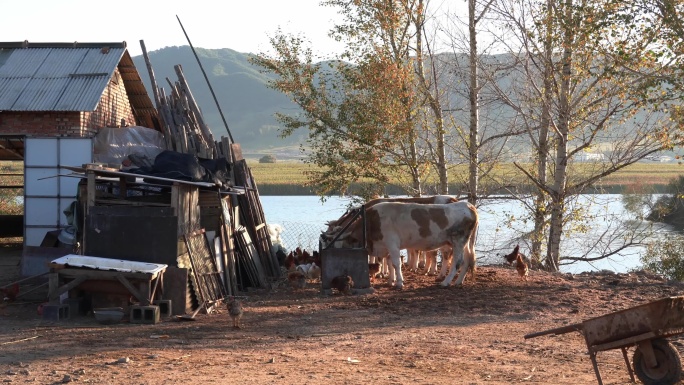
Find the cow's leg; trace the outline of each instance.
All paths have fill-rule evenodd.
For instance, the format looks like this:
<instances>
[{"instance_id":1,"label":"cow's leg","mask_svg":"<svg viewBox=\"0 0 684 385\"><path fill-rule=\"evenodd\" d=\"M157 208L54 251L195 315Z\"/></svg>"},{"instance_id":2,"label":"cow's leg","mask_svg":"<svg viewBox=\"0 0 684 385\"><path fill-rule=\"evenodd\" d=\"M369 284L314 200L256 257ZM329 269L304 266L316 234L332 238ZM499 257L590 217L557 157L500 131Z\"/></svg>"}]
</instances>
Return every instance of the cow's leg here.
<instances>
[{"instance_id":1,"label":"cow's leg","mask_svg":"<svg viewBox=\"0 0 684 385\"><path fill-rule=\"evenodd\" d=\"M418 269L422 269L426 268L427 262L427 251L419 251L418 254Z\"/></svg>"},{"instance_id":2,"label":"cow's leg","mask_svg":"<svg viewBox=\"0 0 684 385\"><path fill-rule=\"evenodd\" d=\"M389 255L385 258L385 263L387 267L388 273L388 280L390 284L390 285L394 285L396 282L396 271Z\"/></svg>"},{"instance_id":3,"label":"cow's leg","mask_svg":"<svg viewBox=\"0 0 684 385\"><path fill-rule=\"evenodd\" d=\"M435 275L437 272L437 256L438 250L436 249L437 250L433 250L425 252L426 256L426 266L425 264L426 271L426 275Z\"/></svg>"},{"instance_id":4,"label":"cow's leg","mask_svg":"<svg viewBox=\"0 0 684 385\"><path fill-rule=\"evenodd\" d=\"M444 287L448 287L455 276L460 266L461 270L459 276L456 282L457 285L461 285L463 281L465 275L470 267L467 260L464 259L464 254L465 240L461 237L457 237L452 243L452 247L453 253L451 265L449 273L445 279L440 285Z\"/></svg>"},{"instance_id":5,"label":"cow's leg","mask_svg":"<svg viewBox=\"0 0 684 385\"><path fill-rule=\"evenodd\" d=\"M418 270L419 260L419 251L415 249L407 249L408 263L408 267L410 271L416 271Z\"/></svg>"},{"instance_id":6,"label":"cow's leg","mask_svg":"<svg viewBox=\"0 0 684 385\"><path fill-rule=\"evenodd\" d=\"M441 266L440 271L438 275L438 279L445 278L449 269L450 264L453 259L453 249L444 247L440 250L441 256Z\"/></svg>"},{"instance_id":7,"label":"cow's leg","mask_svg":"<svg viewBox=\"0 0 684 385\"><path fill-rule=\"evenodd\" d=\"M399 249L395 248L396 249L390 249L389 252L392 266L393 264L394 273L396 276L396 282L395 286L398 290L403 288L403 276L401 268L402 264L401 257Z\"/></svg>"},{"instance_id":8,"label":"cow's leg","mask_svg":"<svg viewBox=\"0 0 684 385\"><path fill-rule=\"evenodd\" d=\"M394 278L390 277L391 273L389 259L389 257L385 255L386 256L378 257L380 261L381 265L382 276L388 278L392 279Z\"/></svg>"}]
</instances>

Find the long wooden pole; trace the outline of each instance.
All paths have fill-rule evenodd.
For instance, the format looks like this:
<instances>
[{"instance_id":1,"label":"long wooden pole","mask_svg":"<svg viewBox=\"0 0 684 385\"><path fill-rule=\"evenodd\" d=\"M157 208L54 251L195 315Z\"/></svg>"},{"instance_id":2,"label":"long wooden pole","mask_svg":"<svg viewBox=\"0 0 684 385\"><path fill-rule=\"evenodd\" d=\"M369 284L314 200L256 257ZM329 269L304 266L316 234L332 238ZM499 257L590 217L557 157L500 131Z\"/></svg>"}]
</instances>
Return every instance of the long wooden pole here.
<instances>
[{"instance_id":1,"label":"long wooden pole","mask_svg":"<svg viewBox=\"0 0 684 385\"><path fill-rule=\"evenodd\" d=\"M197 61L213 97L227 132L230 139L231 143L235 143L221 108L219 104L213 89L204 69L192 44L181 22L179 17L177 16L178 21L188 42Z\"/></svg>"}]
</instances>

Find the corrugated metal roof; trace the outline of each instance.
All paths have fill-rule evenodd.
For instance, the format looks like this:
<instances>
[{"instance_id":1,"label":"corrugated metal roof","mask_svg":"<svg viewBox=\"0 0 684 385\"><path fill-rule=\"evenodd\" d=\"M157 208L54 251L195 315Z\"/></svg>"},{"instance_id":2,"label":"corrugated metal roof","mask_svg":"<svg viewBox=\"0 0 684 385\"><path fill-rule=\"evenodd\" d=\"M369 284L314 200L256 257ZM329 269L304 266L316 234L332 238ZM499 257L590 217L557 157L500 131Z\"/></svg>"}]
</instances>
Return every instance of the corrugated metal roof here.
<instances>
[{"instance_id":1,"label":"corrugated metal roof","mask_svg":"<svg viewBox=\"0 0 684 385\"><path fill-rule=\"evenodd\" d=\"M11 111L94 111L110 79L126 51L126 43L25 43L0 43L0 110Z\"/></svg>"}]
</instances>

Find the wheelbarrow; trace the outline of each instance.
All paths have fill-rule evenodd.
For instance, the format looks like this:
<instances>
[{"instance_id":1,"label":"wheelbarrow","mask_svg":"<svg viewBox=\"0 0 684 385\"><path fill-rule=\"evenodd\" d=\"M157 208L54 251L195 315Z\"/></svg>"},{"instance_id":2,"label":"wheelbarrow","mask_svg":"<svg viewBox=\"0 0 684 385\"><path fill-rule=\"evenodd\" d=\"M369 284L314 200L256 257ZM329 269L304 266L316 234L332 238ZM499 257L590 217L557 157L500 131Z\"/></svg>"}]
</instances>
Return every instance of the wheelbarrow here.
<instances>
[{"instance_id":1,"label":"wheelbarrow","mask_svg":"<svg viewBox=\"0 0 684 385\"><path fill-rule=\"evenodd\" d=\"M548 335L556 335L577 331L583 334L599 385L603 385L596 358L598 352L620 348L622 352L631 380L635 383L635 374L642 383L649 385L660 384L664 385L677 383L682 373L681 361L678 350L665 338L684 333L684 296L669 297L594 318L579 323L524 335L525 339ZM636 346L633 356L633 368L630 364L627 354L627 348Z\"/></svg>"}]
</instances>

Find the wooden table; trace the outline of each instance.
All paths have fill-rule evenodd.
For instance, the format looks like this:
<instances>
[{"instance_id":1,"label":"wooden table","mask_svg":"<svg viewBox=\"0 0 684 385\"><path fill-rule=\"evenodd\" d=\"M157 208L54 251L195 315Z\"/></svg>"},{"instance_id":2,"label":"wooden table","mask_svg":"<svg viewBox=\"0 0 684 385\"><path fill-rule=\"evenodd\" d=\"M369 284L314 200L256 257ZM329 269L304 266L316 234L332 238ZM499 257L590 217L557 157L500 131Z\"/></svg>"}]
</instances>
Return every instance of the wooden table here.
<instances>
[{"instance_id":1,"label":"wooden table","mask_svg":"<svg viewBox=\"0 0 684 385\"><path fill-rule=\"evenodd\" d=\"M132 269L125 271L103 268L94 268L78 266L62 263L63 258L73 257L79 257L71 255L52 261L50 265L48 298L50 302L57 302L61 295L89 280L105 280L118 281L144 306L150 305L154 299L158 288L163 292L163 276L167 265L154 265L158 266L151 270L143 271ZM85 257L98 261L107 260L107 258ZM136 262L111 260L121 262L130 262L135 267ZM137 263L145 265L152 265L152 264Z\"/></svg>"}]
</instances>

